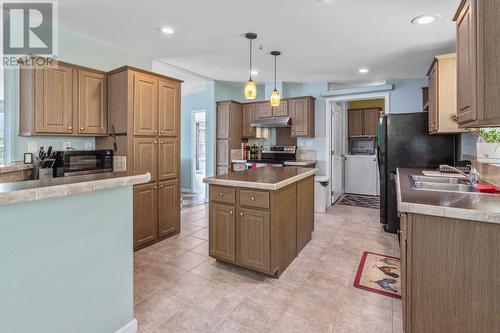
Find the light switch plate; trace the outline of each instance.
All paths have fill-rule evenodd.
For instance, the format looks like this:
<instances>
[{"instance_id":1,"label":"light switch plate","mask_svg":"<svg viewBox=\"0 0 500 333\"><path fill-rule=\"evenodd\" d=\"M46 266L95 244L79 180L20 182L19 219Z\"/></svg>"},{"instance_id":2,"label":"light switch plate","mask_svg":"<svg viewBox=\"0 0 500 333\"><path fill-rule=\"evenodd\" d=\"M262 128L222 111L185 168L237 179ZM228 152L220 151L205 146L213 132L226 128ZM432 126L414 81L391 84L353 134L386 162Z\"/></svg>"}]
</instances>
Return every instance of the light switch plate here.
<instances>
[{"instance_id":1,"label":"light switch plate","mask_svg":"<svg viewBox=\"0 0 500 333\"><path fill-rule=\"evenodd\" d=\"M28 142L28 153L32 153L37 154L38 150L38 143L36 142Z\"/></svg>"},{"instance_id":2,"label":"light switch plate","mask_svg":"<svg viewBox=\"0 0 500 333\"><path fill-rule=\"evenodd\" d=\"M92 150L93 148L93 142L91 141L86 141L85 144L85 150Z\"/></svg>"},{"instance_id":3,"label":"light switch plate","mask_svg":"<svg viewBox=\"0 0 500 333\"><path fill-rule=\"evenodd\" d=\"M63 142L63 150L71 150L72 146L71 147L71 142Z\"/></svg>"}]
</instances>

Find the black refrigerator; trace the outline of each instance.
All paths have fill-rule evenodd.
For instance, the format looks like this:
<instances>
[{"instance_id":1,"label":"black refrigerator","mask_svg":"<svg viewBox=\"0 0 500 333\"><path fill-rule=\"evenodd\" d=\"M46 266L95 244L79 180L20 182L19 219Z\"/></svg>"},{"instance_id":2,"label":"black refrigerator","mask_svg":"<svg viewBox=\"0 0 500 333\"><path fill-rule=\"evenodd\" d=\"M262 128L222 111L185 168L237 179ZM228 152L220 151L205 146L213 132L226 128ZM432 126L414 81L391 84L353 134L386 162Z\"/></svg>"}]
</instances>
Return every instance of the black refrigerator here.
<instances>
[{"instance_id":1,"label":"black refrigerator","mask_svg":"<svg viewBox=\"0 0 500 333\"><path fill-rule=\"evenodd\" d=\"M455 165L456 157L456 136L451 134L439 135L430 135L428 131L428 112L423 112L383 115L379 117L378 132L378 143L377 156L380 178L380 220L386 232L396 233L399 229L399 218L397 214L397 203L395 177L397 168L436 168L441 164Z\"/></svg>"}]
</instances>

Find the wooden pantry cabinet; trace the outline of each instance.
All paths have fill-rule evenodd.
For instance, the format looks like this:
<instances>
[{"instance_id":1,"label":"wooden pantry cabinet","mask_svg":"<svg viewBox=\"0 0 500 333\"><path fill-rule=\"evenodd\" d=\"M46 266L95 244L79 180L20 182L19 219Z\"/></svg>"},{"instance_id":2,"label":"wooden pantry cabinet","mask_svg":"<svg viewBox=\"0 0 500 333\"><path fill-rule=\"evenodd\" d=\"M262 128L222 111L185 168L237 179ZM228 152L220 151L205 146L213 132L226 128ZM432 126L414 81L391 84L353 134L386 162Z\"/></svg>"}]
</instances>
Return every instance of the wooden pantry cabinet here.
<instances>
[{"instance_id":1,"label":"wooden pantry cabinet","mask_svg":"<svg viewBox=\"0 0 500 333\"><path fill-rule=\"evenodd\" d=\"M127 170L148 172L152 175L150 183L134 187L134 249L145 247L157 241L171 236L180 232L180 113L181 81L131 67L126 66L108 73L109 115L108 124L110 134L113 129L117 136L117 154L127 156ZM101 148L113 149L112 137L96 139L96 147Z\"/></svg>"},{"instance_id":2,"label":"wooden pantry cabinet","mask_svg":"<svg viewBox=\"0 0 500 333\"><path fill-rule=\"evenodd\" d=\"M50 66L36 66L32 68L21 65L19 70L20 76L20 130L19 135L24 136L62 135L67 136L102 136L107 135L107 74L103 72L63 62L59 62Z\"/></svg>"},{"instance_id":3,"label":"wooden pantry cabinet","mask_svg":"<svg viewBox=\"0 0 500 333\"><path fill-rule=\"evenodd\" d=\"M493 126L500 126L500 78L500 24L499 20L500 14L500 7L497 0L462 0L454 19L456 23L457 41L457 107L458 123L460 128L473 128Z\"/></svg>"},{"instance_id":4,"label":"wooden pantry cabinet","mask_svg":"<svg viewBox=\"0 0 500 333\"><path fill-rule=\"evenodd\" d=\"M459 129L457 122L451 118L457 114L457 77L456 54L448 54L436 56L427 74L429 79L428 96L429 130L430 134L449 133L459 133L464 131Z\"/></svg>"},{"instance_id":5,"label":"wooden pantry cabinet","mask_svg":"<svg viewBox=\"0 0 500 333\"><path fill-rule=\"evenodd\" d=\"M242 128L245 117L242 113L243 108L240 103L233 101L224 101L222 102L217 102L216 111L216 122L217 126L216 131L216 136L217 140L216 145L216 169L217 175L227 174L230 170L231 166L231 149L241 149Z\"/></svg>"}]
</instances>

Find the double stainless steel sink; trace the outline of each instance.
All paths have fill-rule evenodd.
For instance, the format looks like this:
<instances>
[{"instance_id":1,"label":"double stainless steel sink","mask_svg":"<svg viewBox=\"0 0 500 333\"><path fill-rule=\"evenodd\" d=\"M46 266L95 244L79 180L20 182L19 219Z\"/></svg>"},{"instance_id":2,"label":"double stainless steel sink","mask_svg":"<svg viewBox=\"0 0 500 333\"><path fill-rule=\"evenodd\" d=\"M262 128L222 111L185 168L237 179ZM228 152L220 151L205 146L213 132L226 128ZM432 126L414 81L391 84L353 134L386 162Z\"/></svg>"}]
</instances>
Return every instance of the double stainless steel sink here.
<instances>
[{"instance_id":1,"label":"double stainless steel sink","mask_svg":"<svg viewBox=\"0 0 500 333\"><path fill-rule=\"evenodd\" d=\"M435 177L423 176L411 175L410 178L413 187L417 189L428 190L440 191L459 192L476 192L478 191L465 180L459 178L451 177Z\"/></svg>"}]
</instances>

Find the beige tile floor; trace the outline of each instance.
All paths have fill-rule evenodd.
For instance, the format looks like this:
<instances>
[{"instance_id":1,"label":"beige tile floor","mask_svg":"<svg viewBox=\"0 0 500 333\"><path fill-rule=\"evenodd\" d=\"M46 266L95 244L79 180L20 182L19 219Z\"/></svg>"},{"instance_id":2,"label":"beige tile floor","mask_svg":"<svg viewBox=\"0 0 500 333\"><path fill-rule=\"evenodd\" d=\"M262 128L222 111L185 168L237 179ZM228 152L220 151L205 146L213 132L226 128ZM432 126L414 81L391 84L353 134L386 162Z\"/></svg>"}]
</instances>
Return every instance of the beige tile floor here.
<instances>
[{"instance_id":1,"label":"beige tile floor","mask_svg":"<svg viewBox=\"0 0 500 333\"><path fill-rule=\"evenodd\" d=\"M139 332L348 332L379 333L402 332L401 301L361 290L352 287L356 271L363 251L372 251L383 254L399 256L399 249L395 235L385 233L380 229L378 210L336 205L325 214L315 214L315 230L311 241L279 279L273 279L263 275L216 261L208 256L207 231L207 205L182 210L181 234L134 253L135 315L139 323Z\"/></svg>"}]
</instances>

